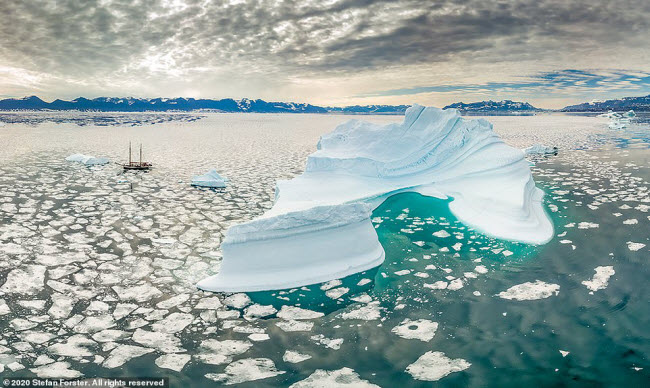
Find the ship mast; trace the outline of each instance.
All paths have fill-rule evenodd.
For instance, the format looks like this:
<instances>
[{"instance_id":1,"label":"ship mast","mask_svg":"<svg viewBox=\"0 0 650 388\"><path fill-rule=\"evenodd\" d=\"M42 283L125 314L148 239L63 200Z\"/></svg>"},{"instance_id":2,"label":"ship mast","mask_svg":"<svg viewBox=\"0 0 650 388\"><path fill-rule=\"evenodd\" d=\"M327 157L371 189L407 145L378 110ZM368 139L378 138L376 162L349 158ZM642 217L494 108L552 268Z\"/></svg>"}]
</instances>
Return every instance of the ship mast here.
<instances>
[{"instance_id":1,"label":"ship mast","mask_svg":"<svg viewBox=\"0 0 650 388\"><path fill-rule=\"evenodd\" d=\"M140 144L140 165L142 165L142 144Z\"/></svg>"},{"instance_id":2,"label":"ship mast","mask_svg":"<svg viewBox=\"0 0 650 388\"><path fill-rule=\"evenodd\" d=\"M129 165L133 164L132 163L132 158L131 154L132 156L131 146L131 142L129 142Z\"/></svg>"}]
</instances>

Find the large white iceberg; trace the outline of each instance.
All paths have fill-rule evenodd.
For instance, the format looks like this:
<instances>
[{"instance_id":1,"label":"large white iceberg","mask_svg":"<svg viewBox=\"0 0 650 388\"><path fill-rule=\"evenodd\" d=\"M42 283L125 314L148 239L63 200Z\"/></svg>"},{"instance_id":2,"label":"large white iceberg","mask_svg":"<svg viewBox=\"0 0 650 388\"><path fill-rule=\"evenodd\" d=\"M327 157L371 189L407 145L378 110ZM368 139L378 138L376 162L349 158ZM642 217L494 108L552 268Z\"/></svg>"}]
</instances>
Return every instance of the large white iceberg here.
<instances>
[{"instance_id":1,"label":"large white iceberg","mask_svg":"<svg viewBox=\"0 0 650 388\"><path fill-rule=\"evenodd\" d=\"M305 173L289 181L277 181L275 205L260 218L229 228L222 244L223 260L219 274L201 280L197 286L203 290L230 292L281 289L319 283L369 269L383 263L384 252L370 219L371 212L387 198L400 192L413 192L444 199L451 197L450 210L464 223L494 237L541 245L552 238L553 227L542 205L543 192L536 187L522 151L507 145L493 132L491 124L484 120L464 120L455 109L444 110L415 105L407 110L404 122L382 126L354 119L340 125L332 132L321 137L317 151L308 157Z\"/></svg>"},{"instance_id":2,"label":"large white iceberg","mask_svg":"<svg viewBox=\"0 0 650 388\"><path fill-rule=\"evenodd\" d=\"M69 156L64 160L71 162L76 162L81 163L87 165L101 165L110 163L108 158L95 157L89 155L79 154L74 154Z\"/></svg>"},{"instance_id":3,"label":"large white iceberg","mask_svg":"<svg viewBox=\"0 0 650 388\"><path fill-rule=\"evenodd\" d=\"M221 188L226 187L227 179L218 174L214 169L203 175L193 177L192 182L191 180L191 185L196 186L216 188Z\"/></svg>"}]
</instances>

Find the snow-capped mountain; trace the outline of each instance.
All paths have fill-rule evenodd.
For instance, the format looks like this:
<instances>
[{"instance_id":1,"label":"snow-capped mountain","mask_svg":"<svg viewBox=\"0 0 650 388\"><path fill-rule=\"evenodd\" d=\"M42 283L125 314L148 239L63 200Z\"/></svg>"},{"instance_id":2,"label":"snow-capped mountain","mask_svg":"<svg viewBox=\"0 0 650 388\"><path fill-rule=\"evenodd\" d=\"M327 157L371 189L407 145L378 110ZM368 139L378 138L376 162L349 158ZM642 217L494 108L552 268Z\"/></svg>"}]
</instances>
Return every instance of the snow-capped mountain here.
<instances>
[{"instance_id":1,"label":"snow-capped mountain","mask_svg":"<svg viewBox=\"0 0 650 388\"><path fill-rule=\"evenodd\" d=\"M450 108L454 108L464 112L491 113L529 112L538 111L542 110L539 109L526 102L517 102L509 100L497 101L490 100L486 101L483 101L471 103L466 103L460 102L451 104L444 107L444 109Z\"/></svg>"},{"instance_id":2,"label":"snow-capped mountain","mask_svg":"<svg viewBox=\"0 0 650 388\"><path fill-rule=\"evenodd\" d=\"M643 111L650 111L650 95L637 97L626 97L621 99L617 99L604 101L595 101L574 105L568 106L562 109L562 111L569 112L591 112L589 111L601 112L610 110L621 111L633 110L638 112Z\"/></svg>"}]
</instances>

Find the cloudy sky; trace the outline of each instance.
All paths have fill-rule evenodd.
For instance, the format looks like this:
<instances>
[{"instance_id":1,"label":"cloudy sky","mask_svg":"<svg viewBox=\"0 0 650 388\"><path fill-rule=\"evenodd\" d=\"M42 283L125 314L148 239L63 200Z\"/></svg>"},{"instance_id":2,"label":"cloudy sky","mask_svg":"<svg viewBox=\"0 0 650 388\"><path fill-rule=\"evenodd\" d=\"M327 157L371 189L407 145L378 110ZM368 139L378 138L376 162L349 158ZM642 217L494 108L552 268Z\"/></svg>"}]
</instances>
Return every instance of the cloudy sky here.
<instances>
[{"instance_id":1,"label":"cloudy sky","mask_svg":"<svg viewBox=\"0 0 650 388\"><path fill-rule=\"evenodd\" d=\"M646 0L386 0L315 0L295 1L239 0L125 0L11 1L0 1L0 98L36 95L46 99L107 96L225 98L262 98L267 100L308 102L323 105L424 103L438 106L457 101L471 102L487 99L526 100L538 106L552 108L590 100L650 94L650 1Z\"/></svg>"}]
</instances>

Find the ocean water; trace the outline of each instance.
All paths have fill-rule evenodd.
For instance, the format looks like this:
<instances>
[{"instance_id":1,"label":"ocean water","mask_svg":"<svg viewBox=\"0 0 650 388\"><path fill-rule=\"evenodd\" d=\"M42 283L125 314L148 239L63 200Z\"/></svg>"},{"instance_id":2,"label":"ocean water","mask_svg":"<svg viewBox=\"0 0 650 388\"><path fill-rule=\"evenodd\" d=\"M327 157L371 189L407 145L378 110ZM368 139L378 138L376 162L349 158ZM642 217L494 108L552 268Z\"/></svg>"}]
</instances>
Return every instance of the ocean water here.
<instances>
[{"instance_id":1,"label":"ocean water","mask_svg":"<svg viewBox=\"0 0 650 388\"><path fill-rule=\"evenodd\" d=\"M284 387L298 382L390 387L461 386L528 386L625 387L646 385L650 378L650 317L648 279L650 252L650 127L644 115L623 130L608 130L606 120L589 116L559 115L488 117L508 144L521 148L537 143L559 146L559 156L533 160L532 170L538 186L546 192L545 203L555 226L555 239L541 247L493 239L460 223L449 211L447 202L410 193L393 196L373 212L373 222L386 252L386 262L376 269L324 284L281 291L228 295L204 293L195 289L194 282L218 271L221 259L219 245L226 227L261 214L272 205L275 181L300 174L320 135L351 118L384 123L401 120L395 116L220 114L88 114L6 113L1 118L0 133L0 253L0 376L90 377L166 376L174 387L200 387L233 384L244 387ZM118 164L91 168L63 161L71 153L85 153L125 162L128 142L143 144L145 158L156 166L150 173L123 174ZM189 188L189 179L214 167L232 182L224 191ZM510 299L525 284L531 283L522 300Z\"/></svg>"}]
</instances>

